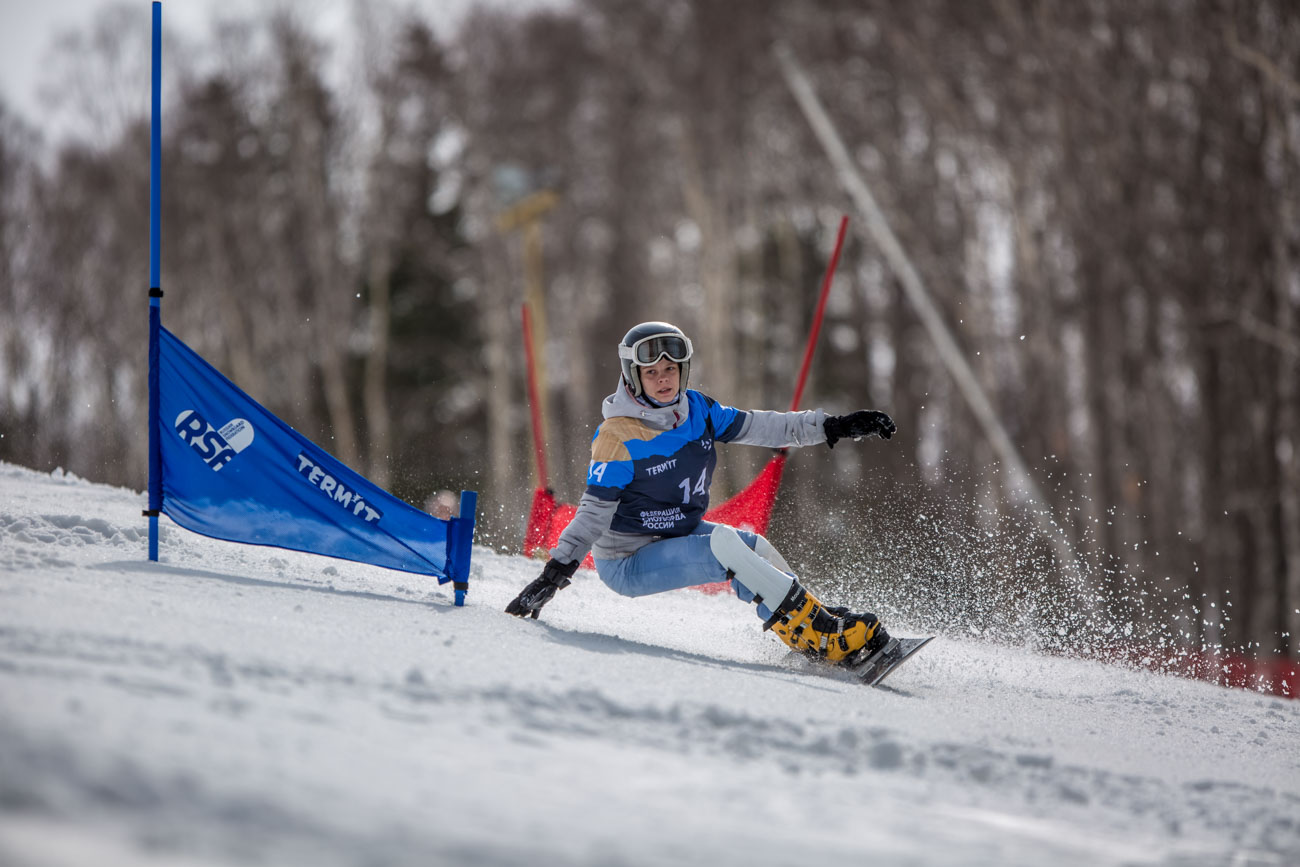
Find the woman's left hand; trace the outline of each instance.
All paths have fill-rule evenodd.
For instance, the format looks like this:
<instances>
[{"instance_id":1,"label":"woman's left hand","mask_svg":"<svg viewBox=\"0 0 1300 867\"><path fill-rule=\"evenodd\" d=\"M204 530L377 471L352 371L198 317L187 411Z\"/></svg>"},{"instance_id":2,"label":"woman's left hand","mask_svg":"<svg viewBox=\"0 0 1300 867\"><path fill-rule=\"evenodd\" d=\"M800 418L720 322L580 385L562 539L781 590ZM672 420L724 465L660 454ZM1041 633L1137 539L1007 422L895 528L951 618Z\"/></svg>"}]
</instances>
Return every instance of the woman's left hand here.
<instances>
[{"instance_id":1,"label":"woman's left hand","mask_svg":"<svg viewBox=\"0 0 1300 867\"><path fill-rule=\"evenodd\" d=\"M897 429L892 419L883 412L871 410L860 410L843 416L828 416L823 423L827 445L832 448L839 439L850 437L857 441L864 437L877 436L888 440Z\"/></svg>"}]
</instances>

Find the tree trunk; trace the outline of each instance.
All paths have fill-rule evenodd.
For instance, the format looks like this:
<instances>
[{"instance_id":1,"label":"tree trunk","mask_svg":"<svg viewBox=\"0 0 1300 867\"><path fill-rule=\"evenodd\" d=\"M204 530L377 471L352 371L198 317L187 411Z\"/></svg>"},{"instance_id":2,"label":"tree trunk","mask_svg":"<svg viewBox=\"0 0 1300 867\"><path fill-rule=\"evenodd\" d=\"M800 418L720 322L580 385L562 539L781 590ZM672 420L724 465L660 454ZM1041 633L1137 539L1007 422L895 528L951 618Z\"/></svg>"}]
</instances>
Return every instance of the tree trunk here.
<instances>
[{"instance_id":1,"label":"tree trunk","mask_svg":"<svg viewBox=\"0 0 1300 867\"><path fill-rule=\"evenodd\" d=\"M390 286L391 266L387 252L375 256L371 271L369 302L369 352L365 360L363 391L364 420L368 435L369 474L371 481L383 488L389 488L391 479L391 419L387 388L387 381L391 315L390 302Z\"/></svg>"},{"instance_id":2,"label":"tree trunk","mask_svg":"<svg viewBox=\"0 0 1300 867\"><path fill-rule=\"evenodd\" d=\"M1276 462L1275 482L1278 493L1276 526L1279 539L1278 591L1273 597L1281 603L1281 615L1273 622L1282 628L1281 649L1293 658L1300 657L1300 353L1278 349L1277 354L1276 396L1278 401L1271 454ZM1300 201L1282 196L1273 229L1273 290L1276 328L1286 334L1296 334L1300 327L1296 303L1290 296L1297 260L1292 247L1300 233ZM1289 149L1293 167L1300 156L1300 142ZM1295 178L1294 168L1289 174Z\"/></svg>"},{"instance_id":3,"label":"tree trunk","mask_svg":"<svg viewBox=\"0 0 1300 867\"><path fill-rule=\"evenodd\" d=\"M692 371L699 371L704 377L692 376L692 383L696 388L706 376L710 393L724 403L732 403L739 398L737 370L742 362L734 348L737 344L735 317L737 303L735 255L725 215L713 196L702 169L698 129L691 119L683 119L677 141L680 154L682 190L686 211L699 230L700 283L704 298L704 317L701 330L699 364L692 363ZM714 477L714 500L720 502L743 486L738 473L724 462Z\"/></svg>"}]
</instances>

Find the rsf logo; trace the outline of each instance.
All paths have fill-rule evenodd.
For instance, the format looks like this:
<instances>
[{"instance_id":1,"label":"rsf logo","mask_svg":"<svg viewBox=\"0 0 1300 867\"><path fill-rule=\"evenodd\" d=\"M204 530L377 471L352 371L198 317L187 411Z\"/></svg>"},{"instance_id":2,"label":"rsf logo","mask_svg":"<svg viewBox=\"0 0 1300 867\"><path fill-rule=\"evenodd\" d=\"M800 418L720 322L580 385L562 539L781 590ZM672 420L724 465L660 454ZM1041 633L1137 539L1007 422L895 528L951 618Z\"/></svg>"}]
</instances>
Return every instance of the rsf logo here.
<instances>
[{"instance_id":1,"label":"rsf logo","mask_svg":"<svg viewBox=\"0 0 1300 867\"><path fill-rule=\"evenodd\" d=\"M186 410L177 417L174 426L179 438L188 444L212 470L217 471L251 444L254 438L254 428L247 420L240 418L233 419L217 429L195 410Z\"/></svg>"}]
</instances>

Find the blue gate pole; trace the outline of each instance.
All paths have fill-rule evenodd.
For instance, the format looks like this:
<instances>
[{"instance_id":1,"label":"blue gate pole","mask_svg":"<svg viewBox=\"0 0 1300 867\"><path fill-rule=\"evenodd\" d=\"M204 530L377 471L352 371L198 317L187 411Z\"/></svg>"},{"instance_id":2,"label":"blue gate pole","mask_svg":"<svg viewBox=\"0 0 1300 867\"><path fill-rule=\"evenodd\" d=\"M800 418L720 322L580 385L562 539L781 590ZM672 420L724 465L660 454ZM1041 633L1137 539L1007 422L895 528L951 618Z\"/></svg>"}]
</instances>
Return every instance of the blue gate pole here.
<instances>
[{"instance_id":1,"label":"blue gate pole","mask_svg":"<svg viewBox=\"0 0 1300 867\"><path fill-rule=\"evenodd\" d=\"M148 508L144 513L149 519L149 560L156 562L158 558L158 519L163 500L162 467L159 434L160 397L159 390L159 354L161 319L160 254L160 161L161 19L161 2L152 2L152 65L150 203L150 247L148 416L149 477L148 482Z\"/></svg>"},{"instance_id":2,"label":"blue gate pole","mask_svg":"<svg viewBox=\"0 0 1300 867\"><path fill-rule=\"evenodd\" d=\"M449 571L453 580L454 600L455 606L464 606L468 589L472 547L476 523L477 492L462 490L460 499L459 514L457 518L452 520L449 530Z\"/></svg>"}]
</instances>

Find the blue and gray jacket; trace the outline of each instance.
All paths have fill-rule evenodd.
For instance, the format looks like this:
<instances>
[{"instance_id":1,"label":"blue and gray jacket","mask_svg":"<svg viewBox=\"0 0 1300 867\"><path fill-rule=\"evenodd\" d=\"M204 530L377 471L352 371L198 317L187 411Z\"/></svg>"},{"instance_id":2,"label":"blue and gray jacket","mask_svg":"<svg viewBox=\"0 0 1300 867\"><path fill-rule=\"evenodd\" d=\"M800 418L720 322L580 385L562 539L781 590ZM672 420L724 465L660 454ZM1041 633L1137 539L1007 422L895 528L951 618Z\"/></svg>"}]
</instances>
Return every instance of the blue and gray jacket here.
<instances>
[{"instance_id":1,"label":"blue and gray jacket","mask_svg":"<svg viewBox=\"0 0 1300 867\"><path fill-rule=\"evenodd\" d=\"M691 389L684 392L674 404L658 408L635 399L620 380L617 390L602 402L604 420L593 438L587 485L575 516L550 554L563 563L581 559L590 549L596 559L619 559L658 539L688 534L698 525L709 504L709 488L717 459L715 443L736 443L774 448L806 446L826 441L821 409L799 412L741 411Z\"/></svg>"}]
</instances>

